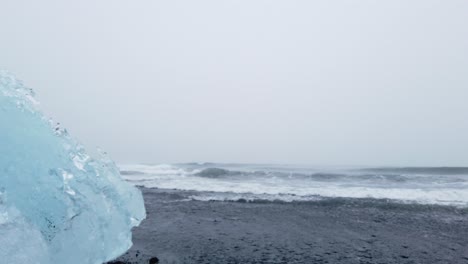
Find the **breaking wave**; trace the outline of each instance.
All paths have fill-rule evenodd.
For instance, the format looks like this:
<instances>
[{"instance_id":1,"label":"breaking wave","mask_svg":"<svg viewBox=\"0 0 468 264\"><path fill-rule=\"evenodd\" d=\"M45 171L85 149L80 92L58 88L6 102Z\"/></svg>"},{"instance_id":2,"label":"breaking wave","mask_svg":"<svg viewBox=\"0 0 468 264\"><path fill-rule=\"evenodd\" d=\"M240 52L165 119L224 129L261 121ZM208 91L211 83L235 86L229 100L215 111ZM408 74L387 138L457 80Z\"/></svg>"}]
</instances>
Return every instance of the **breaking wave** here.
<instances>
[{"instance_id":1,"label":"breaking wave","mask_svg":"<svg viewBox=\"0 0 468 264\"><path fill-rule=\"evenodd\" d=\"M313 168L285 165L260 165L196 163L186 164L132 165L121 165L122 174L127 180L137 185L153 188L187 190L200 192L192 197L201 200L217 200L256 199L291 201L315 200L319 197L370 198L399 200L403 202L414 202L426 204L440 204L447 205L468 206L468 168Z\"/></svg>"}]
</instances>

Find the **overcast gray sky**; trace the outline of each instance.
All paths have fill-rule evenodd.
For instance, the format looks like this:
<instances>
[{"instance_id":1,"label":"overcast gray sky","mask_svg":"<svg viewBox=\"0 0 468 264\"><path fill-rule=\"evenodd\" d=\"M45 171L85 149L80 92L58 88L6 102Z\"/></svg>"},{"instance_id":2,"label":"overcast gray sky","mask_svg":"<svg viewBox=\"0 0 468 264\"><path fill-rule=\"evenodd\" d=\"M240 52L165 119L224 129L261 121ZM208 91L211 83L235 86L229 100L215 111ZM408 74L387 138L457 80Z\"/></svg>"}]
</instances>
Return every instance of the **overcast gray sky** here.
<instances>
[{"instance_id":1,"label":"overcast gray sky","mask_svg":"<svg viewBox=\"0 0 468 264\"><path fill-rule=\"evenodd\" d=\"M46 113L62 123L89 148L100 146L119 162L144 162L159 163L192 161L361 165L468 165L468 1L401 0L375 1L248 0L230 1L217 0L203 1L108 0L52 1L1 0L0 13L0 68L10 70L36 91Z\"/></svg>"}]
</instances>

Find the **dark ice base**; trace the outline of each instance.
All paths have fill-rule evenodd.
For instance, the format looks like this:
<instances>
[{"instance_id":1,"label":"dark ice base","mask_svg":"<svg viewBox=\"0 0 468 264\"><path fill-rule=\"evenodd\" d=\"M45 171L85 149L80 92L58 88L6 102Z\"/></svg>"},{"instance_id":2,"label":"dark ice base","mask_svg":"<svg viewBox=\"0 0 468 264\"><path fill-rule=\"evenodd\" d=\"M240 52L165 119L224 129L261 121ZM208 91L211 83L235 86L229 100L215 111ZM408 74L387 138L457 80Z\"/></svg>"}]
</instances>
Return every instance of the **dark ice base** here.
<instances>
[{"instance_id":1,"label":"dark ice base","mask_svg":"<svg viewBox=\"0 0 468 264\"><path fill-rule=\"evenodd\" d=\"M151 263L180 263L210 263L214 264L231 263L383 263L435 263L468 264L468 209L458 209L453 207L407 204L401 204L385 200L361 199L328 199L312 202L295 202L291 203L259 201L253 202L238 201L224 202L182 201L194 193L188 192L163 190L142 188L148 215L147 219L133 233L134 246L114 263Z\"/></svg>"}]
</instances>

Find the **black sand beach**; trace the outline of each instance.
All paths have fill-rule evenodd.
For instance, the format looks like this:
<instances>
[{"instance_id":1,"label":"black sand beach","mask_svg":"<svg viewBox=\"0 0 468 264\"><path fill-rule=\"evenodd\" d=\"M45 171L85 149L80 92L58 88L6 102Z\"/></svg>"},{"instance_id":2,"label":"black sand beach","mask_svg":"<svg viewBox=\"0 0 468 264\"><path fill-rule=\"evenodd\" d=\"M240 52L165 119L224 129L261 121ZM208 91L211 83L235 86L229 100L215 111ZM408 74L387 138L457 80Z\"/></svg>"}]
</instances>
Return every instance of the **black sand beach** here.
<instances>
[{"instance_id":1,"label":"black sand beach","mask_svg":"<svg viewBox=\"0 0 468 264\"><path fill-rule=\"evenodd\" d=\"M234 201L230 202L210 201L210 202L186 200L193 193L187 192L142 188L148 215L146 220L134 232L133 239L134 245L128 252L112 263L148 263L151 258L157 257L160 263L334 263L442 263L459 264L468 263L468 210L451 207L408 204L401 204L384 200L362 199L328 199L312 202L297 202L289 203L260 201L256 202Z\"/></svg>"}]
</instances>

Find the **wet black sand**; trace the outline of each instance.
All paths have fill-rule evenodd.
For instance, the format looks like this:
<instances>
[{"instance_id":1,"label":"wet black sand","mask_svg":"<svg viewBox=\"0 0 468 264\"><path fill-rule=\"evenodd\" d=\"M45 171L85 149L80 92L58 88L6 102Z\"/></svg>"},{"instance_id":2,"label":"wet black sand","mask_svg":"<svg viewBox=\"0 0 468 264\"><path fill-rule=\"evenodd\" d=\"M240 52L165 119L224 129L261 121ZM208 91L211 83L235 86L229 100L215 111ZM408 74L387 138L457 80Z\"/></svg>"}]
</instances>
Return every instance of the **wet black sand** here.
<instances>
[{"instance_id":1,"label":"wet black sand","mask_svg":"<svg viewBox=\"0 0 468 264\"><path fill-rule=\"evenodd\" d=\"M361 199L330 199L313 202L296 202L292 203L270 202L230 202L185 200L190 192L172 191L142 188L148 215L146 220L134 230L133 247L123 256L118 259L116 263L149 263L150 258L157 257L160 263L317 263L446 263L454 264L468 263L468 210L439 206L405 205L383 200Z\"/></svg>"}]
</instances>

